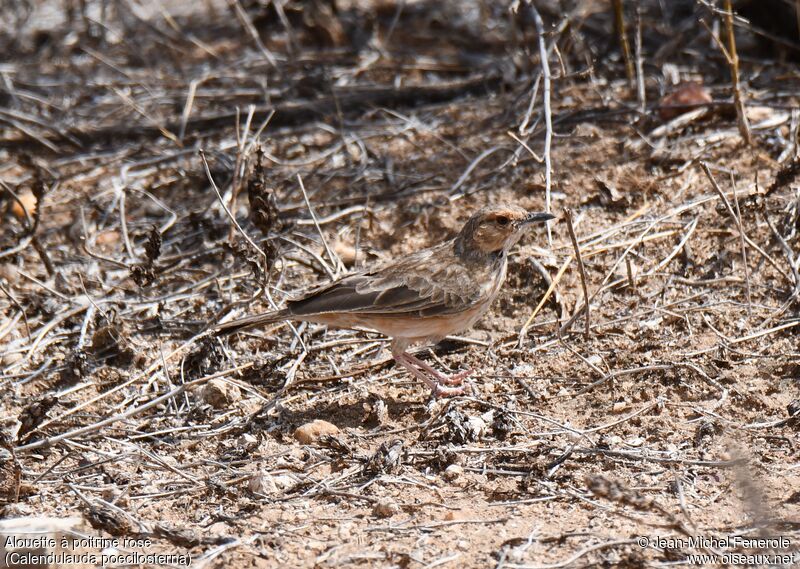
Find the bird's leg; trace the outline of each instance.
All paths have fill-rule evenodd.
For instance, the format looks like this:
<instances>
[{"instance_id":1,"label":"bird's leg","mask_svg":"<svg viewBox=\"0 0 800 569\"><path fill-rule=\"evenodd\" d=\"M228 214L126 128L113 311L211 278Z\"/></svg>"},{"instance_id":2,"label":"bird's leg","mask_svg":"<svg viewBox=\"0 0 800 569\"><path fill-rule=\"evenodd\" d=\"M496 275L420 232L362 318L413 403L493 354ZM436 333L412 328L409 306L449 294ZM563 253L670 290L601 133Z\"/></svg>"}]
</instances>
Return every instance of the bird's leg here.
<instances>
[{"instance_id":1,"label":"bird's leg","mask_svg":"<svg viewBox=\"0 0 800 569\"><path fill-rule=\"evenodd\" d=\"M462 385L464 380L472 373L471 368L450 376L444 374L412 355L405 353L412 363L427 372L437 379L440 384L452 386L457 386Z\"/></svg>"},{"instance_id":2,"label":"bird's leg","mask_svg":"<svg viewBox=\"0 0 800 569\"><path fill-rule=\"evenodd\" d=\"M443 383L439 378L439 374L416 358L405 352L393 353L394 359L410 372L415 377L419 379L430 387L435 397L449 397L463 394L466 390L465 386L450 387ZM432 370L435 374L434 376L427 370Z\"/></svg>"}]
</instances>

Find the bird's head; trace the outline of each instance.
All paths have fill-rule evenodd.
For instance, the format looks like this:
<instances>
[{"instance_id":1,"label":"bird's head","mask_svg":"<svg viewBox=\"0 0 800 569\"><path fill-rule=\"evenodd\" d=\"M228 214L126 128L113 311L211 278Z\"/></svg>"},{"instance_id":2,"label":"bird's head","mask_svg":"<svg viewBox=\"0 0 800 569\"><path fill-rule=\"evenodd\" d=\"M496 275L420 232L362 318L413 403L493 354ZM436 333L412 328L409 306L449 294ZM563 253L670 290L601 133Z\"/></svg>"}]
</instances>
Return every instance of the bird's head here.
<instances>
[{"instance_id":1,"label":"bird's head","mask_svg":"<svg viewBox=\"0 0 800 569\"><path fill-rule=\"evenodd\" d=\"M455 251L457 255L464 257L480 257L508 251L511 247L517 243L524 233L532 224L549 220L555 218L552 214L539 212L531 213L517 206L509 205L497 205L483 208L471 216L455 239Z\"/></svg>"}]
</instances>

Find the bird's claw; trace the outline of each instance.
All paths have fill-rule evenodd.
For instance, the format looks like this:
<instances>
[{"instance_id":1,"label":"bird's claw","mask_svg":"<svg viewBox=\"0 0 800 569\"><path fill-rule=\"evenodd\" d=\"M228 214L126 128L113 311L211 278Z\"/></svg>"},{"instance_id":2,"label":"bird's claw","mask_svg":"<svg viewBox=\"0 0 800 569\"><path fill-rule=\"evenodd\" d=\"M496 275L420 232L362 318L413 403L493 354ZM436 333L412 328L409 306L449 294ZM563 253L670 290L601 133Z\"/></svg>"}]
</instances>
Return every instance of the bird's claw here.
<instances>
[{"instance_id":1,"label":"bird's claw","mask_svg":"<svg viewBox=\"0 0 800 569\"><path fill-rule=\"evenodd\" d=\"M404 352L394 354L396 361L408 370L412 375L421 380L430 387L433 398L453 397L467 393L473 394L477 391L469 381L465 385L465 380L472 372L471 368L450 376L443 374L424 362Z\"/></svg>"},{"instance_id":2,"label":"bird's claw","mask_svg":"<svg viewBox=\"0 0 800 569\"><path fill-rule=\"evenodd\" d=\"M443 382L437 382L432 389L432 394L434 398L453 397L466 394L475 394L475 386L470 382L464 383L464 379L463 377L459 379L459 385L448 385Z\"/></svg>"},{"instance_id":3,"label":"bird's claw","mask_svg":"<svg viewBox=\"0 0 800 569\"><path fill-rule=\"evenodd\" d=\"M440 374L438 378L440 384L451 386L459 386L463 384L465 379L471 375L473 371L472 369L467 369L456 374L449 376L443 375L445 374Z\"/></svg>"}]
</instances>

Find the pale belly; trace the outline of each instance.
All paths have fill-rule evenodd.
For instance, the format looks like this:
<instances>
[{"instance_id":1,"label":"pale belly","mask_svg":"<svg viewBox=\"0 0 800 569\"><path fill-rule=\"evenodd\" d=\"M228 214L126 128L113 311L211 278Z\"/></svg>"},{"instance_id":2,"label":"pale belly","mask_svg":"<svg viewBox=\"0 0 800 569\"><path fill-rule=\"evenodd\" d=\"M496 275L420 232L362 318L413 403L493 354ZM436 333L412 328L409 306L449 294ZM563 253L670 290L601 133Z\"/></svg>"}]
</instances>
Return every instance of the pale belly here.
<instances>
[{"instance_id":1,"label":"pale belly","mask_svg":"<svg viewBox=\"0 0 800 569\"><path fill-rule=\"evenodd\" d=\"M403 338L411 340L420 340L434 337L439 338L460 332L472 326L489 308L490 300L461 312L453 314L427 317L410 317L349 314L331 314L315 316L312 321L344 328L357 327L362 327L371 329L393 338Z\"/></svg>"}]
</instances>

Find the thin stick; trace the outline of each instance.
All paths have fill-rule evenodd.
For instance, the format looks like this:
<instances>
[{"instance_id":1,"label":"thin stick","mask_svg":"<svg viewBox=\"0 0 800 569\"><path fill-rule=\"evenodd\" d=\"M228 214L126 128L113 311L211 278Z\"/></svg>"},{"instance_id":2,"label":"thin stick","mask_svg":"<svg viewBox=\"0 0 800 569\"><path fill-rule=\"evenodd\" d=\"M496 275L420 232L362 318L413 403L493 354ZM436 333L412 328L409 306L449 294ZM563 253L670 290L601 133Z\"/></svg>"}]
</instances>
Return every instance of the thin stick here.
<instances>
[{"instance_id":1,"label":"thin stick","mask_svg":"<svg viewBox=\"0 0 800 569\"><path fill-rule=\"evenodd\" d=\"M740 210L736 185L736 181L732 171L730 173L731 184L733 191L734 203L735 207L737 224L739 229L740 245L744 268L746 284L746 292L748 304L748 316L752 316L752 306L751 291L750 276L747 258L746 248L746 244Z\"/></svg>"},{"instance_id":2,"label":"thin stick","mask_svg":"<svg viewBox=\"0 0 800 569\"><path fill-rule=\"evenodd\" d=\"M738 338L730 339L730 344L736 344L756 339L787 329L800 325L800 320L794 320L778 326L759 332Z\"/></svg>"},{"instance_id":3,"label":"thin stick","mask_svg":"<svg viewBox=\"0 0 800 569\"><path fill-rule=\"evenodd\" d=\"M231 221L248 243L260 254L264 261L264 266L266 267L268 263L268 258L264 252L246 233L239 224L224 202L224 200L216 184L213 179L208 163L205 157L204 151L201 148L198 152L202 160L207 177L218 198L219 202Z\"/></svg>"},{"instance_id":4,"label":"thin stick","mask_svg":"<svg viewBox=\"0 0 800 569\"><path fill-rule=\"evenodd\" d=\"M734 103L737 114L737 122L739 129L741 135L747 145L752 145L752 140L748 120L746 115L740 86L739 69L739 63L735 40L733 25L733 13L731 0L725 0L725 20L728 43L727 58L732 78L734 99Z\"/></svg>"},{"instance_id":5,"label":"thin stick","mask_svg":"<svg viewBox=\"0 0 800 569\"><path fill-rule=\"evenodd\" d=\"M746 290L748 305L748 314L752 316L751 288L750 284L746 253L744 232L740 218L728 199L714 178L707 163L701 160L700 165L711 184L713 188L718 194L722 200L732 218L735 220L740 236L742 253L746 280ZM736 191L734 182L734 197L736 200ZM737 201L737 211L738 209L738 199Z\"/></svg>"},{"instance_id":6,"label":"thin stick","mask_svg":"<svg viewBox=\"0 0 800 569\"><path fill-rule=\"evenodd\" d=\"M26 313L24 308L14 296L14 295L3 286L2 282L0 282L0 289L18 309L23 317L27 335L29 341L31 341L31 334L27 317Z\"/></svg>"},{"instance_id":7,"label":"thin stick","mask_svg":"<svg viewBox=\"0 0 800 569\"><path fill-rule=\"evenodd\" d=\"M622 545L630 545L636 543L636 540L630 539L620 539L592 545L584 548L578 551L568 558L556 563L540 565L515 565L516 569L561 569L572 565L578 560L592 552L611 548Z\"/></svg>"},{"instance_id":8,"label":"thin stick","mask_svg":"<svg viewBox=\"0 0 800 569\"><path fill-rule=\"evenodd\" d=\"M531 120L536 99L538 92L541 79L541 73L538 74L531 90L531 96L526 113L518 129L520 135L525 135L530 133L528 126Z\"/></svg>"},{"instance_id":9,"label":"thin stick","mask_svg":"<svg viewBox=\"0 0 800 569\"><path fill-rule=\"evenodd\" d=\"M127 226L126 199L126 189L124 185L122 186L117 186L116 190L118 191L119 205L119 211L121 232L126 250L128 254L128 258L133 262L136 258L134 252L133 247L131 243Z\"/></svg>"},{"instance_id":10,"label":"thin stick","mask_svg":"<svg viewBox=\"0 0 800 569\"><path fill-rule=\"evenodd\" d=\"M179 141L183 142L186 130L186 126L190 117L196 93L197 87L205 79L195 79L190 82L185 103L181 117L180 126L178 136Z\"/></svg>"},{"instance_id":11,"label":"thin stick","mask_svg":"<svg viewBox=\"0 0 800 569\"><path fill-rule=\"evenodd\" d=\"M623 0L612 0L613 7L615 30L617 34L622 51L625 64L627 78L632 84L634 77L634 67L629 44L626 33L625 25Z\"/></svg>"},{"instance_id":12,"label":"thin stick","mask_svg":"<svg viewBox=\"0 0 800 569\"><path fill-rule=\"evenodd\" d=\"M255 111L255 105L249 105L247 117L241 136L239 130L239 115L237 106L237 122L236 126L237 146L236 157L233 176L233 180L231 184L231 195L229 203L229 209L233 212L237 211L237 199L243 185L244 172L247 155L245 149L252 121ZM229 233L229 239L233 238L233 227L231 227Z\"/></svg>"},{"instance_id":13,"label":"thin stick","mask_svg":"<svg viewBox=\"0 0 800 569\"><path fill-rule=\"evenodd\" d=\"M641 0L637 0L636 4L635 15L636 30L635 39L635 65L637 89L637 94L640 113L646 112L646 102L645 79L643 69L642 44L642 35Z\"/></svg>"},{"instance_id":14,"label":"thin stick","mask_svg":"<svg viewBox=\"0 0 800 569\"><path fill-rule=\"evenodd\" d=\"M626 260L626 270L630 288L635 291L637 290L636 280L633 272L633 268L629 257L626 257L625 262Z\"/></svg>"},{"instance_id":15,"label":"thin stick","mask_svg":"<svg viewBox=\"0 0 800 569\"><path fill-rule=\"evenodd\" d=\"M522 326L519 333L518 340L518 345L522 345L526 336L528 328L555 289L562 276L571 263L574 257L570 256L560 268L556 275L552 280L547 290L539 302L534 310Z\"/></svg>"},{"instance_id":16,"label":"thin stick","mask_svg":"<svg viewBox=\"0 0 800 569\"><path fill-rule=\"evenodd\" d=\"M619 262L621 262L634 247L643 243L660 239L674 235L678 231L670 230L650 235L646 235L655 224L671 216L684 211L680 210L653 222L640 236L609 246L605 246L586 252L584 256L587 257L606 252L614 248L627 247L618 261L609 272L603 284L613 275ZM552 293L568 267L574 259L574 256L569 256L556 274L544 295L532 313L521 327L518 337L518 345L522 345L530 325ZM696 227L697 217L690 225L686 235L671 256L666 259L668 263L684 244ZM566 324L560 330L566 330L583 309L581 306L580 311L576 311ZM593 297L597 295L603 288L594 293Z\"/></svg>"},{"instance_id":17,"label":"thin stick","mask_svg":"<svg viewBox=\"0 0 800 569\"><path fill-rule=\"evenodd\" d=\"M318 222L316 215L308 197L303 181L299 173L298 172L297 178L306 204L315 226L321 239L327 254L335 268L335 274L339 274L343 266L343 264L330 248Z\"/></svg>"},{"instance_id":18,"label":"thin stick","mask_svg":"<svg viewBox=\"0 0 800 569\"><path fill-rule=\"evenodd\" d=\"M95 432L118 421L130 418L158 405L163 402L183 393L188 388L220 377L224 377L253 366L255 362L249 362L239 366L184 383L164 394L146 403L119 414L107 418L96 423L44 439L15 448L16 452L33 450L38 448L47 447L64 440L73 438Z\"/></svg>"},{"instance_id":19,"label":"thin stick","mask_svg":"<svg viewBox=\"0 0 800 569\"><path fill-rule=\"evenodd\" d=\"M539 163L543 163L544 159L536 154L525 141L522 140L518 137L512 131L508 131L507 134L522 146L526 150L530 153L534 160L535 160Z\"/></svg>"},{"instance_id":20,"label":"thin stick","mask_svg":"<svg viewBox=\"0 0 800 569\"><path fill-rule=\"evenodd\" d=\"M229 4L233 9L237 17L247 33L253 41L266 60L273 68L277 66L276 59L269 49L264 45L252 21L238 0L230 0Z\"/></svg>"},{"instance_id":21,"label":"thin stick","mask_svg":"<svg viewBox=\"0 0 800 569\"><path fill-rule=\"evenodd\" d=\"M766 211L762 211L762 217L764 218L774 237L778 242L787 259L789 267L792 273L794 280L794 289L792 297L797 296L800 292L800 275L794 253L785 240L771 221ZM788 279L788 275L786 275L787 281Z\"/></svg>"},{"instance_id":22,"label":"thin stick","mask_svg":"<svg viewBox=\"0 0 800 569\"><path fill-rule=\"evenodd\" d=\"M553 132L551 110L551 77L544 35L544 25L541 16L532 1L529 5L534 18L534 23L537 31L540 56L543 78L543 100L546 129L544 152L545 168L545 186L546 212L551 212L551 183L552 173L551 148ZM548 245L552 247L552 236L549 220L546 225Z\"/></svg>"},{"instance_id":23,"label":"thin stick","mask_svg":"<svg viewBox=\"0 0 800 569\"><path fill-rule=\"evenodd\" d=\"M699 220L699 216L694 218L692 222L690 222L685 234L684 235L676 246L667 257L662 260L657 266L646 273L646 277L652 275L659 271L663 268L666 267L683 248L693 234L697 226Z\"/></svg>"},{"instance_id":24,"label":"thin stick","mask_svg":"<svg viewBox=\"0 0 800 569\"><path fill-rule=\"evenodd\" d=\"M584 336L588 339L590 332L590 299L588 291L587 281L585 269L576 235L574 230L572 212L569 208L564 208L565 217L569 234L575 253L575 257L577 261L580 275L586 309L585 310L585 329Z\"/></svg>"},{"instance_id":25,"label":"thin stick","mask_svg":"<svg viewBox=\"0 0 800 569\"><path fill-rule=\"evenodd\" d=\"M582 388L573 395L576 397L582 395L590 391L596 387L612 379L622 376L637 374L648 371L665 370L671 370L674 366L671 364L653 364L655 365L644 366L636 368L626 369L610 372L601 378Z\"/></svg>"},{"instance_id":26,"label":"thin stick","mask_svg":"<svg viewBox=\"0 0 800 569\"><path fill-rule=\"evenodd\" d=\"M129 106L135 111L142 116L156 128L157 128L164 137L181 146L182 144L178 137L173 133L155 117L151 116L148 112L135 102L126 94L120 90L112 86L111 90L125 102Z\"/></svg>"},{"instance_id":27,"label":"thin stick","mask_svg":"<svg viewBox=\"0 0 800 569\"><path fill-rule=\"evenodd\" d=\"M508 150L508 148L503 146L495 146L486 150L473 160L459 178L452 186L449 191L451 202L463 196L464 192L463 191L456 193L477 166L486 158L496 152L503 149Z\"/></svg>"}]
</instances>

